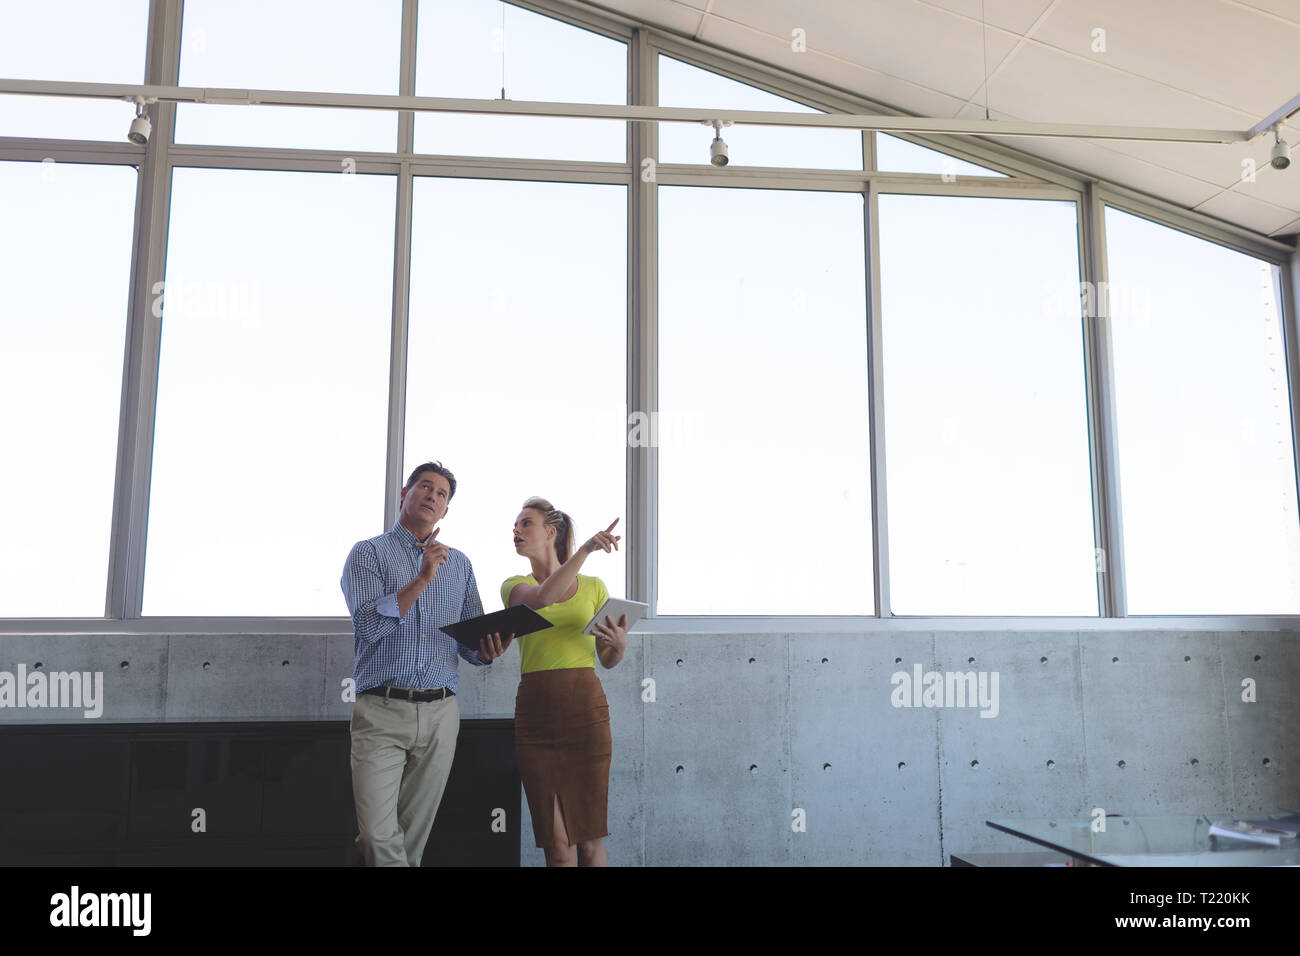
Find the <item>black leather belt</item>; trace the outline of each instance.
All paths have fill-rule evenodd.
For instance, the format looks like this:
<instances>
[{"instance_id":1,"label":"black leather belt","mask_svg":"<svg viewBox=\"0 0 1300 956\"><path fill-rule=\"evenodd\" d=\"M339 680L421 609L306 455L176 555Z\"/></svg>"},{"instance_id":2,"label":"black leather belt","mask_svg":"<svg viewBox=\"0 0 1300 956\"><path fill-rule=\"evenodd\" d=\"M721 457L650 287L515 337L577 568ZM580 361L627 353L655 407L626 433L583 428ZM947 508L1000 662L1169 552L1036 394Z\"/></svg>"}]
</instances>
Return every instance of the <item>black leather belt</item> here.
<instances>
[{"instance_id":1,"label":"black leather belt","mask_svg":"<svg viewBox=\"0 0 1300 956\"><path fill-rule=\"evenodd\" d=\"M387 698L393 698L417 702L427 702L440 700L446 697L455 696L454 692L446 688L440 688L429 690L418 690L392 687L384 685L360 692L364 695L375 695Z\"/></svg>"}]
</instances>

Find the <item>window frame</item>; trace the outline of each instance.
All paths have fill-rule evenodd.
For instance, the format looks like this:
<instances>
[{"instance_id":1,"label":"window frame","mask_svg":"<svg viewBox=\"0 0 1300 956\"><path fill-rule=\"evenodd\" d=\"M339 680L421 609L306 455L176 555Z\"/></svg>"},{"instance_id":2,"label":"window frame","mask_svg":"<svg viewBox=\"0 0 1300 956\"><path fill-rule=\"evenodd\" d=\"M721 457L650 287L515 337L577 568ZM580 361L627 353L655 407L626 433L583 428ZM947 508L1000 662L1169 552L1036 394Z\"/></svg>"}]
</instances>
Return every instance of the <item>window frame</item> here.
<instances>
[{"instance_id":1,"label":"window frame","mask_svg":"<svg viewBox=\"0 0 1300 956\"><path fill-rule=\"evenodd\" d=\"M892 135L1006 174L1009 179L964 178L945 184L938 175L883 173L875 169L875 134L865 133L863 171L656 165L652 184L642 177L642 160L658 161L657 132L653 124L627 122L627 162L607 163L413 155L413 113L399 113L397 151L350 155L336 151L178 145L173 142L175 106L159 102L153 110L154 132L146 146L88 141L0 138L0 159L131 164L141 169L132 259L109 568L104 618L0 618L0 634L351 634L348 617L142 617L143 572L158 365L159 324L150 312L150 288L164 273L172 170L177 166L252 169L339 171L342 160L352 158L358 171L398 177L384 527L396 519L403 449L412 185L414 175L625 184L628 188L627 396L629 410L657 410L656 184L854 191L864 194L872 486L876 611L873 616L657 616L655 591L657 486L655 450L628 447L626 460L627 596L652 604L641 631L648 633L847 633L930 630L1249 630L1294 629L1300 616L1128 615L1123 576L1123 531L1119 516L1111 345L1104 323L1087 316L1085 331L1085 380L1097 546L1107 551L1107 572L1099 577L1100 614L1095 617L908 617L889 614L883 394L884 364L880 344L878 197L890 193L1062 199L1077 203L1081 282L1107 281L1104 208L1111 206L1279 266L1294 456L1300 460L1300 352L1296 324L1300 255L1285 243L978 138ZM510 0L517 6L628 43L628 103L643 106L657 103L657 62L661 54L825 111L896 114L901 111L573 0ZM145 83L177 86L183 0L150 0ZM417 0L403 0L400 93L413 96ZM936 243L936 255L962 253Z\"/></svg>"}]
</instances>

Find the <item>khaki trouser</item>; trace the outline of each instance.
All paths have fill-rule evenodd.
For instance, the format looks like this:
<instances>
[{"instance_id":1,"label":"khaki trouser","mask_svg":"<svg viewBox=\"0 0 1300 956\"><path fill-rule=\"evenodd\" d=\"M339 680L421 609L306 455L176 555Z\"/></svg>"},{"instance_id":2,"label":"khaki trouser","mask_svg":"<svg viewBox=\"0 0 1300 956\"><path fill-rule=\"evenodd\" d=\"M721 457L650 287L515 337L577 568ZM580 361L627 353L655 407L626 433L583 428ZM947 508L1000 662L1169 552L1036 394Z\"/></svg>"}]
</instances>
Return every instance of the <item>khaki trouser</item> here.
<instances>
[{"instance_id":1,"label":"khaki trouser","mask_svg":"<svg viewBox=\"0 0 1300 956\"><path fill-rule=\"evenodd\" d=\"M351 724L351 759L353 792L359 831L356 842L368 866L419 866L452 765L459 726L458 700L453 696L438 701L414 702L362 694L355 701Z\"/></svg>"}]
</instances>

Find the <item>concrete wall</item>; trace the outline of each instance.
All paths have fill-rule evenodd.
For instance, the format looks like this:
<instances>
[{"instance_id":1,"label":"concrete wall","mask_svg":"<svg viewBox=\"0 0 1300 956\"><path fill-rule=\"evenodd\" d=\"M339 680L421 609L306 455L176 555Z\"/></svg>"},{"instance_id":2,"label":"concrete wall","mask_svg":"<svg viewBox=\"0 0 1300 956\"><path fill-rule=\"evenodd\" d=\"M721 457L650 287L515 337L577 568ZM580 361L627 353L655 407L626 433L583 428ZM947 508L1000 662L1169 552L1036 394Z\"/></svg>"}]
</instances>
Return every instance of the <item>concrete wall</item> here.
<instances>
[{"instance_id":1,"label":"concrete wall","mask_svg":"<svg viewBox=\"0 0 1300 956\"><path fill-rule=\"evenodd\" d=\"M614 741L610 796L609 862L620 865L944 864L950 852L1033 849L984 825L989 817L1087 816L1094 807L1125 814L1229 812L1246 816L1300 805L1300 634L1279 631L1091 632L902 631L855 634L633 634L624 663L611 672L598 668L609 700ZM352 638L336 634L251 636L57 635L0 636L0 670L103 671L105 684L104 721L336 719L351 714L340 685L352 672ZM892 674L928 671L998 674L998 714L982 718L978 707L895 707ZM465 717L512 714L519 660L515 648L489 669L462 668L460 703ZM0 723L78 720L77 711L4 708ZM525 865L541 864L526 814L519 827ZM1254 679L1256 702L1242 701L1242 680ZM795 810L802 810L806 831L794 832ZM654 702L643 701L646 679L653 679Z\"/></svg>"}]
</instances>

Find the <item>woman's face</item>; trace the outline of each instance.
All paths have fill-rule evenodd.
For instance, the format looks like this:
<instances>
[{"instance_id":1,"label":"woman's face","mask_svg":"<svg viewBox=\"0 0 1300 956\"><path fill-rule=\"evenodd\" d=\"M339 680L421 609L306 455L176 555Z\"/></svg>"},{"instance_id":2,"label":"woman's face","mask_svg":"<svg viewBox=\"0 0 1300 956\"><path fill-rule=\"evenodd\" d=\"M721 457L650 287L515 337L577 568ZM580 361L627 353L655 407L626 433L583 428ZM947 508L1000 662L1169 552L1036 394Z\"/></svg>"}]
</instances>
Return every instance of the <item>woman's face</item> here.
<instances>
[{"instance_id":1,"label":"woman's face","mask_svg":"<svg viewBox=\"0 0 1300 956\"><path fill-rule=\"evenodd\" d=\"M516 519L513 530L516 552L527 557L544 557L548 549L553 551L553 542L556 530L545 525L543 515L538 509L524 508Z\"/></svg>"}]
</instances>

